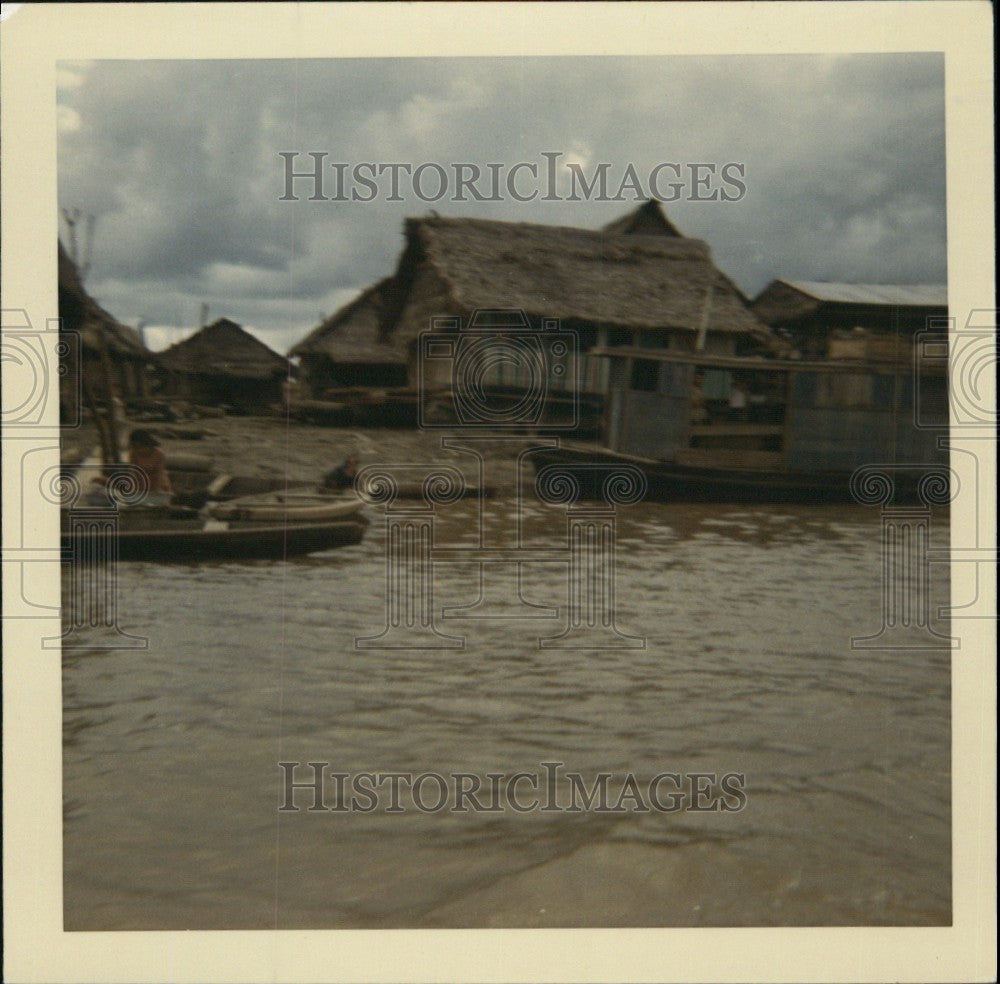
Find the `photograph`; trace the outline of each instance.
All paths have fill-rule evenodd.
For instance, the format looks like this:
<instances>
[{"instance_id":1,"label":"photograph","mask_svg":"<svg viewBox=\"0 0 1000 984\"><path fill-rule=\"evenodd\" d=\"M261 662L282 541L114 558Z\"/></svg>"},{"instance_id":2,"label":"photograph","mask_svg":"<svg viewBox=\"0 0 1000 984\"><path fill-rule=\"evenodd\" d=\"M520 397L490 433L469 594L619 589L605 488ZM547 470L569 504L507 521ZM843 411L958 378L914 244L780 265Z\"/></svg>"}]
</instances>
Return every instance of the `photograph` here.
<instances>
[{"instance_id":1,"label":"photograph","mask_svg":"<svg viewBox=\"0 0 1000 984\"><path fill-rule=\"evenodd\" d=\"M761 930L760 948L782 930L907 931L909 956L849 957L824 935L828 962L801 979L949 979L957 963L912 965L960 934L971 980L995 975L995 954L970 870L995 881L992 712L974 702L995 691L995 321L992 226L954 190L958 135L953 47L890 41L894 4L861 5L853 23L878 22L885 51L847 35L838 46L703 44L707 15L692 13L692 47L617 42L655 22L661 32L691 5L481 5L314 5L301 24L277 11L273 39L224 27L240 5L208 5L221 27L210 35L176 19L184 5L122 5L122 43L102 40L96 16L42 3L60 25L46 47L41 175L32 173L28 100L16 98L4 135L24 134L4 203L38 185L38 200L4 223L4 621L31 636L45 709L31 725L25 689L5 731L50 751L42 814L56 811L43 867L59 947L85 947L89 979L117 979L100 940L168 941L191 931L380 931L315 936L356 954L321 979L581 979L610 979L601 933L559 936L559 931ZM799 964L752 953L743 972L735 943L714 979L779 979ZM691 979L664 965L666 939L699 940L652 934L627 980ZM443 963L406 964L414 930L468 947ZM503 940L555 947L555 970L533 978ZM569 11L581 18L563 50L546 43ZM345 27L345 40L314 43L308 20ZM517 28L506 49L488 40L501 23ZM539 19L541 42L527 41L519 17ZM983 4L961 4L966 29L982 19ZM9 836L31 782L4 814ZM49 308L16 291L27 275ZM478 22L468 42L452 6ZM5 644L5 686L18 665ZM960 249L988 229L969 261Z\"/></svg>"}]
</instances>

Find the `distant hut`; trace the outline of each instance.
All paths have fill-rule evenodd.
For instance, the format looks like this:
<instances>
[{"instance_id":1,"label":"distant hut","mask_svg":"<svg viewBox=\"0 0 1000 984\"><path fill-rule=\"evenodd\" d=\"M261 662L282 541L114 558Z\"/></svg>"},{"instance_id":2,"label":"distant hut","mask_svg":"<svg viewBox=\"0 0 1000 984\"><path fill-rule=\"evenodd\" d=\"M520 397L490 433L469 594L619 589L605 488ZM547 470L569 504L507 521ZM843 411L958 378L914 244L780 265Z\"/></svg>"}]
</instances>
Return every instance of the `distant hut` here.
<instances>
[{"instance_id":1,"label":"distant hut","mask_svg":"<svg viewBox=\"0 0 1000 984\"><path fill-rule=\"evenodd\" d=\"M238 412L251 413L282 401L282 385L289 372L289 361L249 334L238 324L223 317L159 354L162 392L200 405L230 408Z\"/></svg>"},{"instance_id":2,"label":"distant hut","mask_svg":"<svg viewBox=\"0 0 1000 984\"><path fill-rule=\"evenodd\" d=\"M910 360L914 334L947 317L947 288L942 284L878 285L804 281L778 279L769 284L751 304L753 311L807 358L888 361Z\"/></svg>"},{"instance_id":3,"label":"distant hut","mask_svg":"<svg viewBox=\"0 0 1000 984\"><path fill-rule=\"evenodd\" d=\"M366 290L358 297L325 320L305 338L290 350L289 355L300 359L301 377L311 396L319 398L339 389L361 387L386 388L407 386L407 353L384 330L385 304L393 282L387 277Z\"/></svg>"},{"instance_id":4,"label":"distant hut","mask_svg":"<svg viewBox=\"0 0 1000 984\"><path fill-rule=\"evenodd\" d=\"M76 333L80 345L65 345L60 356L63 382L60 393L61 411L64 419L77 419L79 414L79 399L81 394L92 403L106 405L114 395L126 400L144 397L147 393L147 367L156 363L156 358L143 344L137 331L119 322L93 299L84 289L78 269L59 242L58 247L58 300L62 331Z\"/></svg>"}]
</instances>

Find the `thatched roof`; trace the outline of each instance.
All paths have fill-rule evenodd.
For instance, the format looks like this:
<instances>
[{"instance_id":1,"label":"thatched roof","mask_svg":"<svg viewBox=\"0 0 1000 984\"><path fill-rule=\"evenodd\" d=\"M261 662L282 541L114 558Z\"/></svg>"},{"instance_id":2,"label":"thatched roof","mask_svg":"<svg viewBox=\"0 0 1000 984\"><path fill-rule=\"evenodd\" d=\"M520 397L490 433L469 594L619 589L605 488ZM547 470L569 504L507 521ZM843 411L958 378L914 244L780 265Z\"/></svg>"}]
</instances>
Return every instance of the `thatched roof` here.
<instances>
[{"instance_id":1,"label":"thatched roof","mask_svg":"<svg viewBox=\"0 0 1000 984\"><path fill-rule=\"evenodd\" d=\"M761 321L750 311L740 290L713 264L708 244L698 240L660 235L632 235L521 223L433 217L406 220L407 247L397 276L406 280L409 267L423 263L432 268L445 286L456 312L494 307L519 308L531 315L633 328L698 330L707 308L711 332L770 334Z\"/></svg>"},{"instance_id":2,"label":"thatched roof","mask_svg":"<svg viewBox=\"0 0 1000 984\"><path fill-rule=\"evenodd\" d=\"M406 365L406 353L391 338L383 340L382 324L385 318L386 301L392 285L392 278L385 278L366 290L354 300L326 319L304 339L291 349L289 355L322 355L337 363Z\"/></svg>"},{"instance_id":3,"label":"thatched roof","mask_svg":"<svg viewBox=\"0 0 1000 984\"><path fill-rule=\"evenodd\" d=\"M60 241L58 245L58 286L59 312L65 329L79 332L82 346L93 351L100 351L102 334L109 354L155 362L155 357L143 344L137 331L119 322L96 302L84 289L76 266L66 253Z\"/></svg>"},{"instance_id":4,"label":"thatched roof","mask_svg":"<svg viewBox=\"0 0 1000 984\"><path fill-rule=\"evenodd\" d=\"M624 216L604 226L602 232L619 235L658 235L670 237L681 237L679 230L666 216L659 201L655 199L650 199Z\"/></svg>"},{"instance_id":5,"label":"thatched roof","mask_svg":"<svg viewBox=\"0 0 1000 984\"><path fill-rule=\"evenodd\" d=\"M176 344L159 354L159 362L170 371L212 376L227 376L248 379L269 379L286 373L288 366L286 359L249 334L235 322L222 318L203 328L192 336Z\"/></svg>"}]
</instances>

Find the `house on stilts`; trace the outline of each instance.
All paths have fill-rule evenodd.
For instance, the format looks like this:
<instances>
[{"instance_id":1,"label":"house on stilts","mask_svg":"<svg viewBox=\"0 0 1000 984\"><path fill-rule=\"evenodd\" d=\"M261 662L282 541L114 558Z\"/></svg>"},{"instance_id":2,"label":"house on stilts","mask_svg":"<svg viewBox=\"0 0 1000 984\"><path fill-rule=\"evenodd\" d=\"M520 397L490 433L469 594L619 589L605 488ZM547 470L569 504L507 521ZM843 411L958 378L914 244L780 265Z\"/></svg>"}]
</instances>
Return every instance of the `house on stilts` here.
<instances>
[{"instance_id":1,"label":"house on stilts","mask_svg":"<svg viewBox=\"0 0 1000 984\"><path fill-rule=\"evenodd\" d=\"M565 424L565 414L579 409L585 429L597 426L609 383L607 362L590 355L595 347L630 346L736 355L772 347L772 337L735 284L715 266L706 243L682 236L664 214L660 202L650 201L600 230L434 216L406 220L404 249L395 272L325 322L291 351L303 358L303 375L315 397L323 398L331 381L387 385L396 378L399 393L442 393L438 406L447 407L449 391L470 381L461 374L474 371L474 387L509 403L529 388L544 388L545 400L537 425ZM470 344L486 335L520 342L478 362L463 358ZM428 333L455 335L458 344L450 356L435 355L426 348ZM561 355L543 340L554 329L571 341L570 351ZM384 360L360 372L352 348L370 359L376 355Z\"/></svg>"}]
</instances>

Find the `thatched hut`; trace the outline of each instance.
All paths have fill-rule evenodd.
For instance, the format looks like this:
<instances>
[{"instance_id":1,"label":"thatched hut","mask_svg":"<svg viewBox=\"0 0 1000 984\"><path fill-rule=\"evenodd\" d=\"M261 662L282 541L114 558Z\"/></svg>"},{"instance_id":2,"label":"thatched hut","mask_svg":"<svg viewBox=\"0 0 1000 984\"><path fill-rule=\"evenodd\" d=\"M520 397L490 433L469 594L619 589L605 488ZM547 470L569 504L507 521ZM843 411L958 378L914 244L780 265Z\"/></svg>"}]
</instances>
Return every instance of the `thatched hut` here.
<instances>
[{"instance_id":1,"label":"thatched hut","mask_svg":"<svg viewBox=\"0 0 1000 984\"><path fill-rule=\"evenodd\" d=\"M913 334L936 324L941 325L947 316L947 288L944 284L877 285L803 281L778 279L769 284L752 303L753 311L780 336L786 339L806 358L861 359L880 361L898 361L911 359Z\"/></svg>"},{"instance_id":2,"label":"thatched hut","mask_svg":"<svg viewBox=\"0 0 1000 984\"><path fill-rule=\"evenodd\" d=\"M282 398L282 385L290 373L288 360L248 333L238 324L228 319L221 318L159 354L162 392L204 406L226 407L239 412L251 413L280 402Z\"/></svg>"},{"instance_id":3,"label":"thatched hut","mask_svg":"<svg viewBox=\"0 0 1000 984\"><path fill-rule=\"evenodd\" d=\"M680 236L664 216L660 231L653 236L619 227L617 231L597 231L519 223L434 217L407 220L406 246L395 277L395 291L386 308L386 323L397 343L411 345L437 315L449 314L465 320L478 310L501 308L522 310L536 329L550 318L577 337L580 356L579 382L583 392L603 393L606 383L604 362L585 355L592 347L614 345L678 349L728 355L771 344L770 332L749 309L743 293L714 264L706 243ZM630 217L645 229L661 211L658 203L648 203Z\"/></svg>"},{"instance_id":4,"label":"thatched hut","mask_svg":"<svg viewBox=\"0 0 1000 984\"><path fill-rule=\"evenodd\" d=\"M600 230L434 216L406 220L405 245L394 276L379 282L317 328L291 351L302 358L303 374L314 397L343 386L398 387L400 398L415 390L447 390L456 382L449 359L421 359L421 337L430 331L461 332L467 344L470 332L533 333L556 327L573 339L577 355L575 373L544 356L553 405L570 394L582 395L591 419L599 412L608 383L608 362L588 354L594 347L623 346L676 349L730 355L773 349L773 335L749 309L747 299L730 279L715 267L707 244L684 237L668 219L658 201L647 202ZM475 383L492 391L521 391L534 371L497 358L494 367L478 376Z\"/></svg>"},{"instance_id":5,"label":"thatched hut","mask_svg":"<svg viewBox=\"0 0 1000 984\"><path fill-rule=\"evenodd\" d=\"M107 403L111 397L109 390L124 400L141 398L147 395L147 367L155 364L156 358L145 346L135 330L119 322L85 291L77 267L58 243L58 302L62 331L76 333L80 345L65 345L61 356L63 385L60 394L60 404L64 419L78 419L79 413L78 400L82 392L91 394L91 403ZM81 362L76 363L77 352Z\"/></svg>"},{"instance_id":6,"label":"thatched hut","mask_svg":"<svg viewBox=\"0 0 1000 984\"><path fill-rule=\"evenodd\" d=\"M407 352L383 327L386 301L393 285L389 277L364 291L353 301L325 320L305 338L290 350L289 357L298 357L303 378L312 396L322 397L332 390L357 387L389 388L407 386Z\"/></svg>"}]
</instances>

